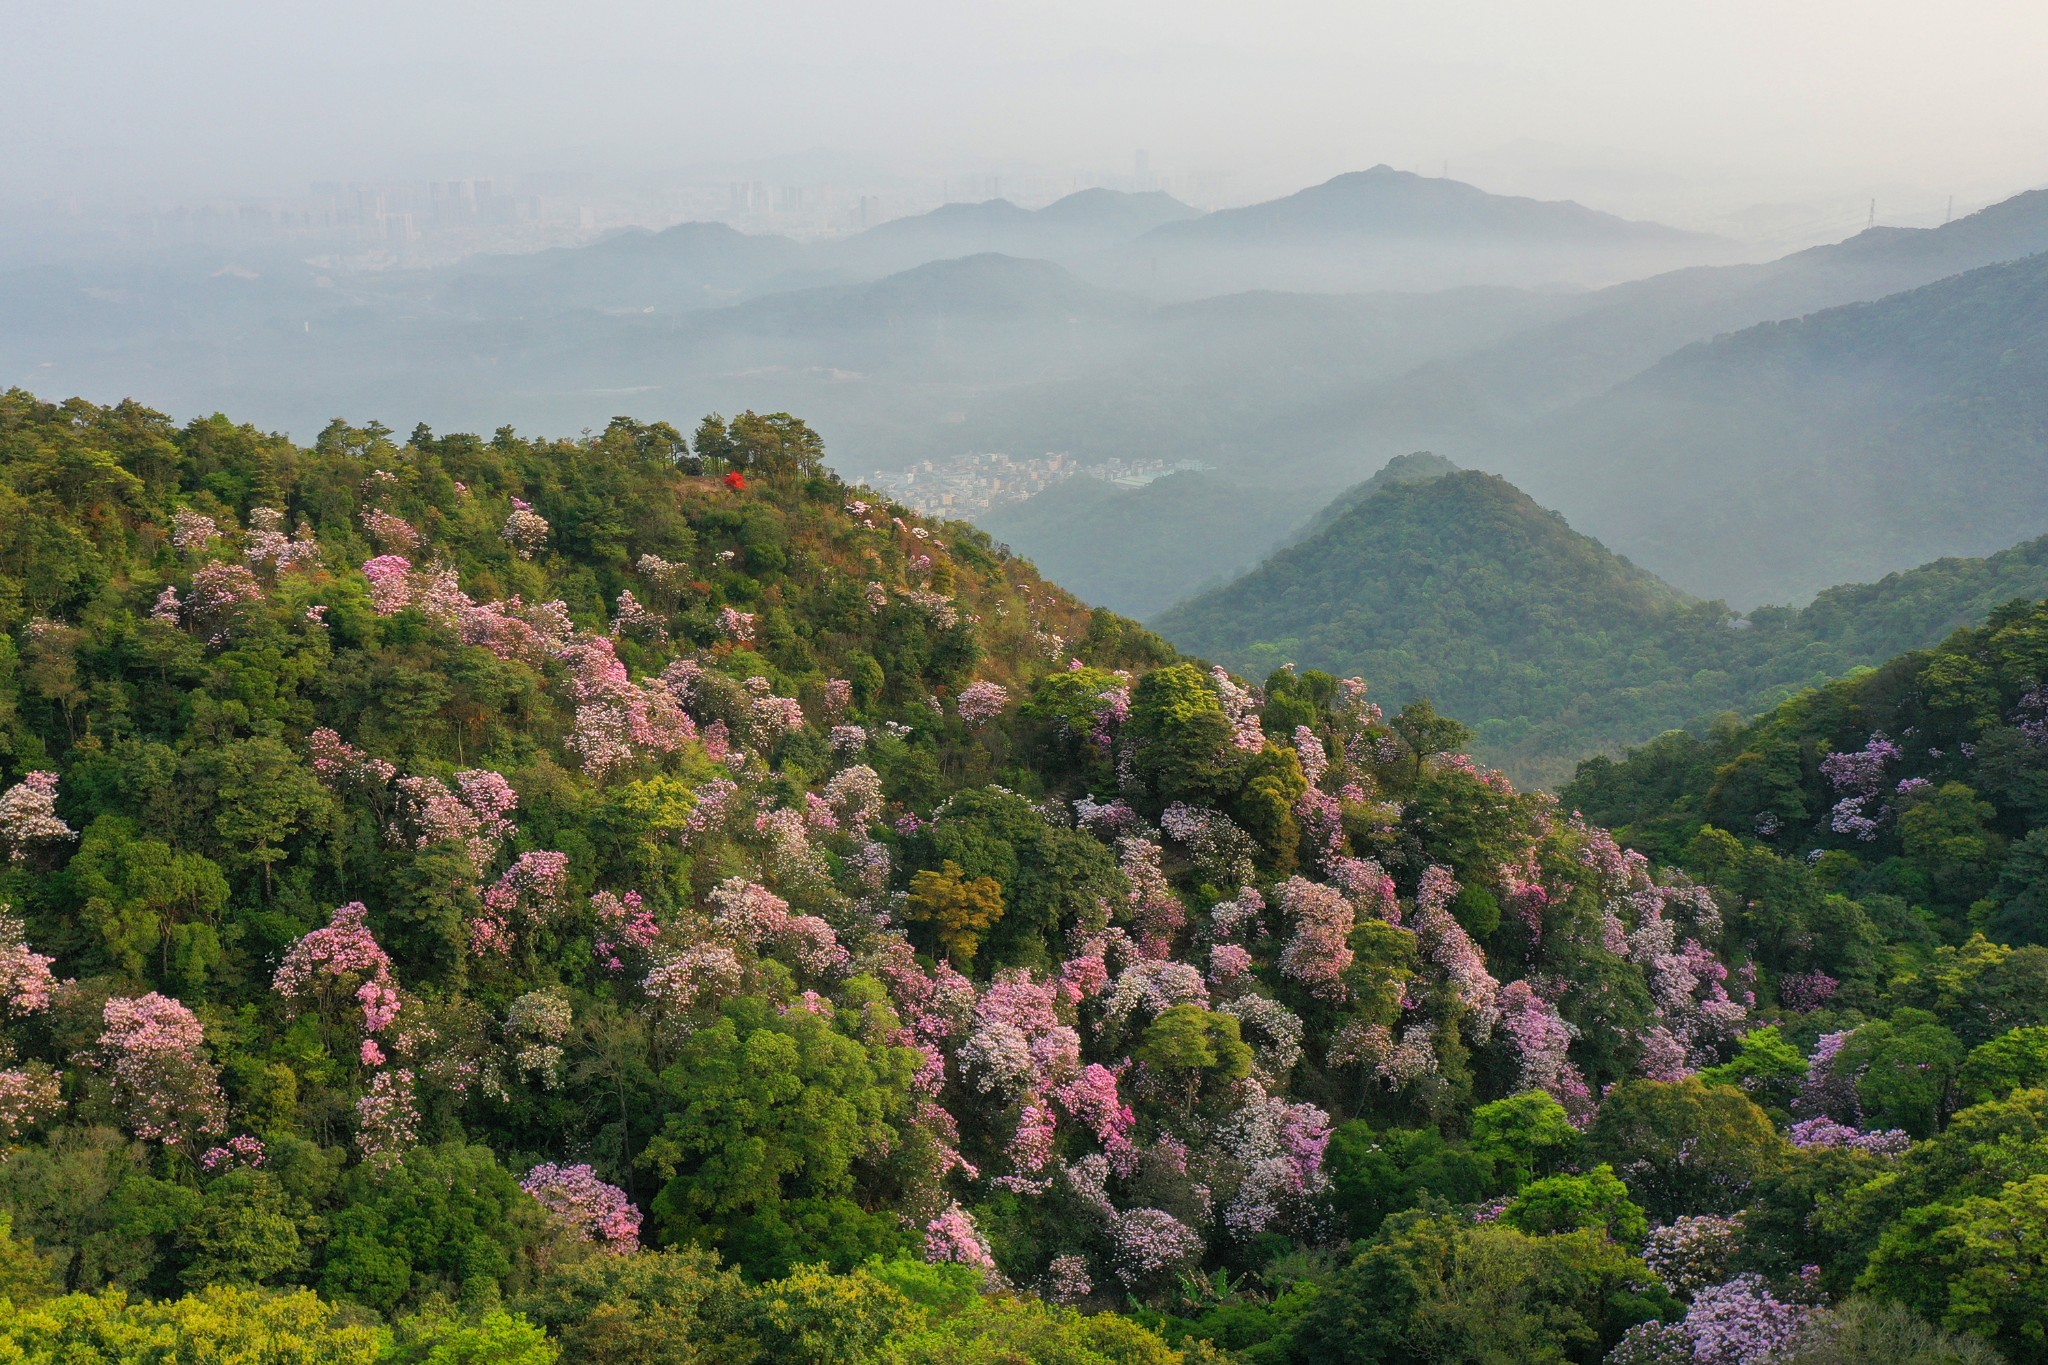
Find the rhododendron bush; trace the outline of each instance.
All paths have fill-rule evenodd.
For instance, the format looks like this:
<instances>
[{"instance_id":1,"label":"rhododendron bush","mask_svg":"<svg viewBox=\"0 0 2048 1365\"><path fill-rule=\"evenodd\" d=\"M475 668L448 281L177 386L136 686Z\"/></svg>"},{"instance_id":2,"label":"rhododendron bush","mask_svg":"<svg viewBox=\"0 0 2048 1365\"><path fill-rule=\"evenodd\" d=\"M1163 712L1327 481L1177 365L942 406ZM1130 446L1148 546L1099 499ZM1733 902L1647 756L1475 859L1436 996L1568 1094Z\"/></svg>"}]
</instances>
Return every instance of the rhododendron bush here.
<instances>
[{"instance_id":1,"label":"rhododendron bush","mask_svg":"<svg viewBox=\"0 0 2048 1365\"><path fill-rule=\"evenodd\" d=\"M1109 1331L1088 1314L1141 1304L1167 1334L1274 1361L1415 1359L1456 1337L1472 1359L1770 1361L1875 1295L2028 1357L2029 1272L1998 1238L2032 1236L2048 1121L2048 933L2022 932L2047 858L2019 825L1982 815L1916 728L1967 709L2004 788L2033 790L2047 708L2038 683L1957 682L1918 719L1729 762L1716 796L1657 827L1657 862L1567 804L1473 765L1444 717L1368 704L1364 682L1282 667L1261 681L1193 664L1133 623L1088 610L966 525L930 523L825 473L815 434L784 414L710 420L696 436L623 420L572 443L334 426L309 450L238 428L54 415L5 395L0 463L24 438L134 464L135 491L39 511L73 568L0 563L14 652L0 677L0 1157L0 1268L27 1237L66 1285L91 1293L309 1287L371 1318L514 1307L578 1360L746 1338L759 1358L814 1358L803 1314L936 1332L956 1313L1033 1314L1046 1332ZM1717 816L1801 784L1807 847L1773 851ZM1174 1359L1102 1340L1074 1359ZM1920 895L1970 898L1948 921L1921 914Z\"/></svg>"}]
</instances>

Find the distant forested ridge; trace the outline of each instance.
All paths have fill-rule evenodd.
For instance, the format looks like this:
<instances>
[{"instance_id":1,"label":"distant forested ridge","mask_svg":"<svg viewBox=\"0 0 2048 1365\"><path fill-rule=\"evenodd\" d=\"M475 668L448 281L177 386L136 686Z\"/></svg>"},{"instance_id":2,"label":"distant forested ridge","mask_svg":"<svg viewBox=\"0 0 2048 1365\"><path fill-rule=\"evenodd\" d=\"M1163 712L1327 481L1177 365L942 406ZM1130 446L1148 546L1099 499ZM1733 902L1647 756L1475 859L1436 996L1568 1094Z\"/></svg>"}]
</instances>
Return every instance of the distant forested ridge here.
<instances>
[{"instance_id":1,"label":"distant forested ridge","mask_svg":"<svg viewBox=\"0 0 2048 1365\"><path fill-rule=\"evenodd\" d=\"M2026 611L1997 618L1977 649L1901 664L1924 698L1881 718L2012 783L2004 808L1930 780L1845 718L1819 768L1903 868L1864 883L1864 864L1700 831L1665 866L1457 752L1470 732L1425 704L1384 711L1361 678L1283 669L1257 688L1063 592L969 526L925 520L826 473L816 431L785 412L708 418L693 432L621 418L575 441L333 424L305 447L236 422L0 394L0 1316L0 1360L277 1360L406 1365L796 1361L833 1365L1600 1362L2048 1361L2039 1333L2048 1163L2048 957L2024 894L1978 890L2029 781L2042 624ZM1750 765L1788 827L1805 756ZM1630 612L1687 609L1650 578L1607 567Z\"/></svg>"},{"instance_id":2,"label":"distant forested ridge","mask_svg":"<svg viewBox=\"0 0 2048 1365\"><path fill-rule=\"evenodd\" d=\"M1681 726L1702 726L1721 712L1755 713L1792 692L1933 641L2012 599L2048 595L2048 537L1979 560L1942 560L1874 583L1831 588L1803 609L1763 608L1742 619L1717 602L1696 602L1567 525L1497 476L1470 471L1373 489L1338 500L1316 529L1239 580L1158 615L1152 624L1183 648L1260 676L1284 663L1368 675L1397 702L1421 696L1476 727L1475 754L1533 783L1560 782L1580 759Z\"/></svg>"}]
</instances>

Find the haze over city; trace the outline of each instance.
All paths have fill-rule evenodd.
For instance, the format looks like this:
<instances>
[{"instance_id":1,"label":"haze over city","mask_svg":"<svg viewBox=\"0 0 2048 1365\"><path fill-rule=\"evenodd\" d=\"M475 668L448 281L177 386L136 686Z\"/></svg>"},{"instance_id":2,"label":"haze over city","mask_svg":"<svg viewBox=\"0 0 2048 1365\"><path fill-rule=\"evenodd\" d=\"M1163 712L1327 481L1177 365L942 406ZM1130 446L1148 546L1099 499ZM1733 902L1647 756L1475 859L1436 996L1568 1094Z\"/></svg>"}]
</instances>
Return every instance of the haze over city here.
<instances>
[{"instance_id":1,"label":"haze over city","mask_svg":"<svg viewBox=\"0 0 2048 1365\"><path fill-rule=\"evenodd\" d=\"M966 7L915 0L848 6L778 0L763 4L348 3L310 8L205 0L171 7L131 0L89 5L16 0L0 57L0 124L9 131L0 198L12 209L56 205L90 214L210 200L292 201L317 184L477 180L578 200L574 230L733 211L733 181L783 196L785 228L829 232L904 213L949 200L1005 196L1035 205L1082 185L1153 183L1204 209L1254 201L1376 163L1467 180L1493 192L1579 200L1609 211L1765 241L1819 240L1875 207L1881 220L1921 225L2036 183L2048 98L2035 64L2048 43L2048 14L2027 3L1737 3L1694 7L1613 2L1388 4L1026 3Z\"/></svg>"}]
</instances>

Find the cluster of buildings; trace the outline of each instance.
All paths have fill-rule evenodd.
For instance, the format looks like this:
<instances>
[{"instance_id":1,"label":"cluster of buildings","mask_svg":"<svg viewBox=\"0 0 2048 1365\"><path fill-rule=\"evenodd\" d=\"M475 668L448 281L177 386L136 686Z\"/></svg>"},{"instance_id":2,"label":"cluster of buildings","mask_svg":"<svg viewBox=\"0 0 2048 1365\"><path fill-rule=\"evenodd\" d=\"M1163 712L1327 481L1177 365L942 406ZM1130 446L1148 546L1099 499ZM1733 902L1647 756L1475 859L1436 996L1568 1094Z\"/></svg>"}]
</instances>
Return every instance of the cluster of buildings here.
<instances>
[{"instance_id":1,"label":"cluster of buildings","mask_svg":"<svg viewBox=\"0 0 2048 1365\"><path fill-rule=\"evenodd\" d=\"M1122 487L1136 488L1172 472L1209 468L1198 461L1135 460L1111 459L1086 464L1067 452L1049 452L1041 457L1019 459L1003 453L972 453L945 460L927 460L901 469L879 470L868 475L864 482L921 514L968 519L1002 504L1024 500L1076 475L1094 477Z\"/></svg>"}]
</instances>

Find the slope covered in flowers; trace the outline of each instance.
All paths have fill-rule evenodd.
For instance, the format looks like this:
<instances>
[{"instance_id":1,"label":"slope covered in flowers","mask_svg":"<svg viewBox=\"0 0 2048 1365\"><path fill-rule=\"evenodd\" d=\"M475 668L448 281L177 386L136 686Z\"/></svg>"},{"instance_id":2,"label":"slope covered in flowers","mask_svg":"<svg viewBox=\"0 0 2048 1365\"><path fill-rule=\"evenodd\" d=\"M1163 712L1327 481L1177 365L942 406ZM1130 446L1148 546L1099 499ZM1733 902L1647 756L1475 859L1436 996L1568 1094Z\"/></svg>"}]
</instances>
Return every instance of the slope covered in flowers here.
<instances>
[{"instance_id":1,"label":"slope covered in flowers","mask_svg":"<svg viewBox=\"0 0 2048 1365\"><path fill-rule=\"evenodd\" d=\"M1360 680L1280 672L1255 689L1059 592L967 528L918 520L822 473L816 437L789 417L709 420L693 437L623 421L579 443L332 428L309 450L214 419L179 428L136 408L47 407L18 392L0 402L0 604L5 634L0 1133L0 1295L127 1289L158 1307L63 1299L14 1330L33 1346L115 1310L210 1321L252 1286L317 1331L360 1331L361 1358L419 1359L437 1334L496 1334L539 1360L1159 1360L1776 1360L1899 1326L1854 1289L2025 1351L2026 1289L1949 1307L1903 1246L1935 1194L2007 1195L1940 1177L2042 1104L2024 996L1967 1039L1981 1092L1925 1097L1906 1082L1921 1021L1887 1006L1938 971L1969 1001L1979 978L1867 915L1853 943L1886 969L1831 973L1752 935L1758 912L1625 849L1603 830L1457 755L1464 732L1421 705L1387 717Z\"/></svg>"}]
</instances>

